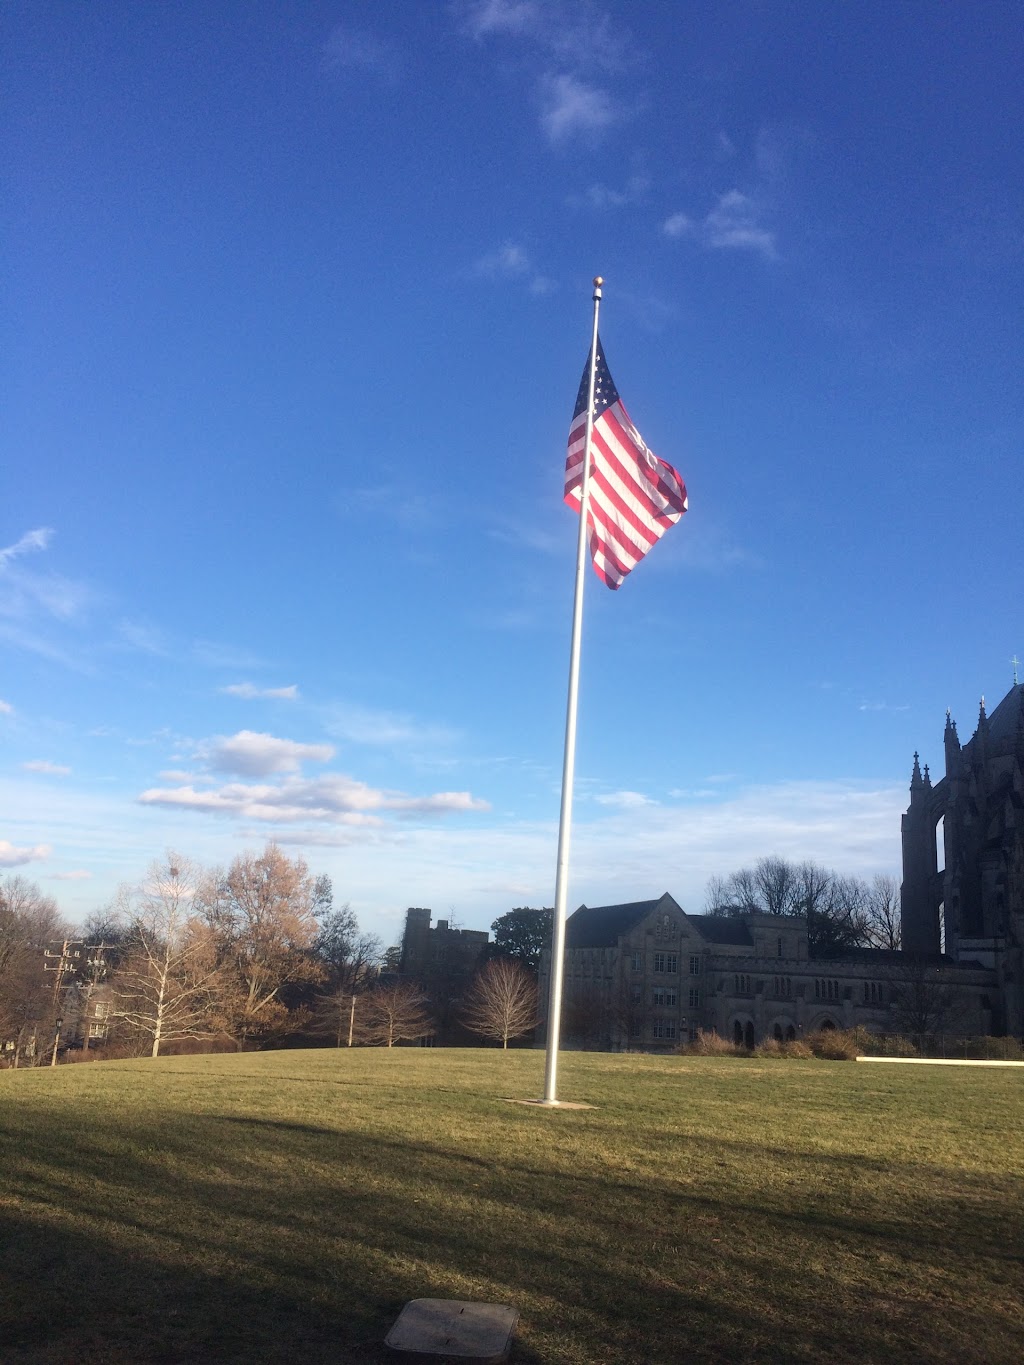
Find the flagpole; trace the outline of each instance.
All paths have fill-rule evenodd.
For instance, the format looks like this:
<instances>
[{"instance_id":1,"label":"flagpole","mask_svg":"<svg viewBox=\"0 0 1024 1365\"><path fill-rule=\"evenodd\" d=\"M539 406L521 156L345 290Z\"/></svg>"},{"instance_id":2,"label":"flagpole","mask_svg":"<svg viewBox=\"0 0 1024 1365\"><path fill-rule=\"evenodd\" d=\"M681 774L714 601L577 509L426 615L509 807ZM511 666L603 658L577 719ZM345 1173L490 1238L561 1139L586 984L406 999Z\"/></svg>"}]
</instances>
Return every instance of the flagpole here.
<instances>
[{"instance_id":1,"label":"flagpole","mask_svg":"<svg viewBox=\"0 0 1024 1365\"><path fill-rule=\"evenodd\" d=\"M599 276L594 279L592 340L590 358L589 388L579 520L564 749L550 974L544 1104L557 1105L557 1074L563 982L569 857L575 757L578 685L587 538L588 502L599 316L603 279Z\"/></svg>"}]
</instances>

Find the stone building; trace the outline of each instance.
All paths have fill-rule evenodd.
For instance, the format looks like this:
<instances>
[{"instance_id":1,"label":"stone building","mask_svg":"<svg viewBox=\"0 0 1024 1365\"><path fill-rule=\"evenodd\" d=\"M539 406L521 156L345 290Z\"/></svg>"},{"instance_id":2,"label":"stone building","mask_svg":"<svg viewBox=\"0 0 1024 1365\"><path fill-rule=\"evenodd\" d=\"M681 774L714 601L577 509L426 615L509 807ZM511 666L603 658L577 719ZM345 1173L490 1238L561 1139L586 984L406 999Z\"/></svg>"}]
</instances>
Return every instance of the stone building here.
<instances>
[{"instance_id":1,"label":"stone building","mask_svg":"<svg viewBox=\"0 0 1024 1365\"><path fill-rule=\"evenodd\" d=\"M432 911L428 908L412 907L407 910L399 967L399 978L417 983L428 996L435 1025L435 1041L448 1043L469 1041L471 1036L462 1029L458 1017L461 1000L475 973L489 944L489 934L485 931L470 930L452 927L448 919L440 919L432 926Z\"/></svg>"},{"instance_id":2,"label":"stone building","mask_svg":"<svg viewBox=\"0 0 1024 1365\"><path fill-rule=\"evenodd\" d=\"M903 817L902 935L904 952L928 955L944 952L954 963L988 968L992 975L993 1031L1024 1037L1024 685L1016 682L989 717L982 699L977 728L967 743L960 743L955 722L947 711L944 739L945 775L933 783L927 763L922 771L915 753L909 806Z\"/></svg>"},{"instance_id":3,"label":"stone building","mask_svg":"<svg viewBox=\"0 0 1024 1365\"><path fill-rule=\"evenodd\" d=\"M750 1047L768 1038L789 1040L819 1029L864 1026L877 1033L929 1031L942 1027L967 1035L991 1032L992 971L977 965L959 967L942 958L908 960L899 953L867 949L849 951L839 958L811 959L804 917L755 914L734 916L687 915L667 892L660 899L603 907L582 906L567 919L562 1034L565 1045L606 1050L672 1050L704 1030ZM547 1001L548 961L541 970L542 1001ZM915 1011L922 1027L910 1027Z\"/></svg>"}]
</instances>

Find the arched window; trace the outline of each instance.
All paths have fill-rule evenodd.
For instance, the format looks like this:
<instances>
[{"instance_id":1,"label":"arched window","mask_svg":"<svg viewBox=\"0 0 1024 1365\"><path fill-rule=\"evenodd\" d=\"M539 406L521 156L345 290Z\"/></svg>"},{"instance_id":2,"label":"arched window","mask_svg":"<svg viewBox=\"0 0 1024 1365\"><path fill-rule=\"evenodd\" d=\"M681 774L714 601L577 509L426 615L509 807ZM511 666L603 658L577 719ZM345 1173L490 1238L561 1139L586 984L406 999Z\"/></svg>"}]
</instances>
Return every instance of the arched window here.
<instances>
[{"instance_id":1,"label":"arched window","mask_svg":"<svg viewBox=\"0 0 1024 1365\"><path fill-rule=\"evenodd\" d=\"M781 1042L783 1039L783 1035L781 1025L777 1022L774 1026L773 1033L775 1040Z\"/></svg>"},{"instance_id":2,"label":"arched window","mask_svg":"<svg viewBox=\"0 0 1024 1365\"><path fill-rule=\"evenodd\" d=\"M738 1019L734 1024L734 1043L738 1046L743 1046L743 1029Z\"/></svg>"},{"instance_id":3,"label":"arched window","mask_svg":"<svg viewBox=\"0 0 1024 1365\"><path fill-rule=\"evenodd\" d=\"M787 1026L785 1036L786 1041L794 1041L796 1037L795 1027L791 1024Z\"/></svg>"},{"instance_id":4,"label":"arched window","mask_svg":"<svg viewBox=\"0 0 1024 1365\"><path fill-rule=\"evenodd\" d=\"M754 1027L752 1022L748 1021L745 1026L744 1033L744 1044L748 1049L753 1050L755 1044Z\"/></svg>"}]
</instances>

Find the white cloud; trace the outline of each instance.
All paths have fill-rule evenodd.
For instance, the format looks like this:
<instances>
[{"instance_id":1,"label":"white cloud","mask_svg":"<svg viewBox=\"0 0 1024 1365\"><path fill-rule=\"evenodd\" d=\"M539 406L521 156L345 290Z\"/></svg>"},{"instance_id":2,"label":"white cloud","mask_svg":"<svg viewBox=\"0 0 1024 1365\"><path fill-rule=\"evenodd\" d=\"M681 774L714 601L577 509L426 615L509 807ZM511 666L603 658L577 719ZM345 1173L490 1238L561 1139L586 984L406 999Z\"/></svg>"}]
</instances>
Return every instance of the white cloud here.
<instances>
[{"instance_id":1,"label":"white cloud","mask_svg":"<svg viewBox=\"0 0 1024 1365\"><path fill-rule=\"evenodd\" d=\"M319 820L327 823L355 826L374 826L382 824L384 815L397 815L405 817L488 810L490 805L466 792L442 792L420 797L378 789L342 774L328 774L316 779L289 779L277 785L232 783L218 789L198 791L191 785L170 789L149 789L137 798L141 804L169 806L222 814L266 822L292 822L298 820Z\"/></svg>"},{"instance_id":2,"label":"white cloud","mask_svg":"<svg viewBox=\"0 0 1024 1365\"><path fill-rule=\"evenodd\" d=\"M623 188L619 189L597 181L581 192L574 192L566 196L566 202L570 207L578 209L591 209L601 212L611 211L643 200L650 186L649 177L642 175L633 175L628 179Z\"/></svg>"},{"instance_id":3,"label":"white cloud","mask_svg":"<svg viewBox=\"0 0 1024 1365\"><path fill-rule=\"evenodd\" d=\"M12 705L4 700L0 699L0 714L13 714L14 709Z\"/></svg>"},{"instance_id":4,"label":"white cloud","mask_svg":"<svg viewBox=\"0 0 1024 1365\"><path fill-rule=\"evenodd\" d=\"M667 218L661 227L666 236L677 237L689 234L696 229L692 219L684 213L678 212Z\"/></svg>"},{"instance_id":5,"label":"white cloud","mask_svg":"<svg viewBox=\"0 0 1024 1365\"><path fill-rule=\"evenodd\" d=\"M600 133L616 122L618 117L607 91L584 82L568 72L545 77L542 82L542 105L541 124L549 139L554 145L562 145L579 136L592 136Z\"/></svg>"},{"instance_id":6,"label":"white cloud","mask_svg":"<svg viewBox=\"0 0 1024 1365\"><path fill-rule=\"evenodd\" d=\"M21 763L22 769L29 772L53 776L68 776L72 771L70 767L64 765L56 764L46 760L32 760Z\"/></svg>"},{"instance_id":7,"label":"white cloud","mask_svg":"<svg viewBox=\"0 0 1024 1365\"><path fill-rule=\"evenodd\" d=\"M27 532L13 545L0 549L0 569L4 568L10 561L24 554L47 549L54 534L53 529L44 527Z\"/></svg>"},{"instance_id":8,"label":"white cloud","mask_svg":"<svg viewBox=\"0 0 1024 1365\"><path fill-rule=\"evenodd\" d=\"M706 249L734 249L755 251L767 259L776 259L776 236L760 222L762 210L752 197L734 189L722 195L702 220L695 220L683 212L674 213L662 222L662 233L673 238L691 237Z\"/></svg>"},{"instance_id":9,"label":"white cloud","mask_svg":"<svg viewBox=\"0 0 1024 1365\"><path fill-rule=\"evenodd\" d=\"M297 771L304 761L327 762L333 757L335 750L330 744L306 744L275 737L269 734L244 730L231 737L218 737L199 746L200 756L215 770L253 777Z\"/></svg>"},{"instance_id":10,"label":"white cloud","mask_svg":"<svg viewBox=\"0 0 1024 1365\"><path fill-rule=\"evenodd\" d=\"M714 248L734 248L755 250L770 259L775 257L775 235L759 225L757 207L752 199L737 190L732 190L722 196L705 220L704 227L707 243Z\"/></svg>"},{"instance_id":11,"label":"white cloud","mask_svg":"<svg viewBox=\"0 0 1024 1365\"><path fill-rule=\"evenodd\" d=\"M299 693L297 685L292 685L276 688L261 688L249 682L224 686L220 689L222 693L244 699L274 699L294 701L298 699Z\"/></svg>"},{"instance_id":12,"label":"white cloud","mask_svg":"<svg viewBox=\"0 0 1024 1365\"><path fill-rule=\"evenodd\" d=\"M466 26L473 37L479 41L491 35L500 34L523 36L536 33L541 26L543 12L535 0L472 0L464 7Z\"/></svg>"},{"instance_id":13,"label":"white cloud","mask_svg":"<svg viewBox=\"0 0 1024 1365\"><path fill-rule=\"evenodd\" d=\"M84 870L72 870L65 872L52 874L48 879L55 881L63 881L76 882L92 879L92 873Z\"/></svg>"},{"instance_id":14,"label":"white cloud","mask_svg":"<svg viewBox=\"0 0 1024 1365\"><path fill-rule=\"evenodd\" d=\"M13 544L0 550L0 617L7 619L2 634L13 644L62 662L68 662L68 658L57 646L23 628L25 623L35 624L40 615L63 621L70 621L79 616L94 596L88 589L57 574L32 572L17 562L25 555L47 549L54 534L50 528L40 528L28 532Z\"/></svg>"},{"instance_id":15,"label":"white cloud","mask_svg":"<svg viewBox=\"0 0 1024 1365\"><path fill-rule=\"evenodd\" d=\"M395 49L375 35L356 32L343 25L336 25L324 43L321 54L321 66L324 71L338 70L361 71L380 77L390 83L397 81L401 71L401 61Z\"/></svg>"},{"instance_id":16,"label":"white cloud","mask_svg":"<svg viewBox=\"0 0 1024 1365\"><path fill-rule=\"evenodd\" d=\"M11 867L24 865L30 862L44 859L48 857L52 851L50 846L46 844L41 844L30 847L18 847L5 840L0 839L0 867Z\"/></svg>"},{"instance_id":17,"label":"white cloud","mask_svg":"<svg viewBox=\"0 0 1024 1365\"><path fill-rule=\"evenodd\" d=\"M544 296L555 288L554 282L537 270L526 250L517 243L507 242L498 248L478 258L472 266L472 274L484 278L502 280L522 280L534 296Z\"/></svg>"},{"instance_id":18,"label":"white cloud","mask_svg":"<svg viewBox=\"0 0 1024 1365\"><path fill-rule=\"evenodd\" d=\"M166 657L169 653L168 645L163 634L158 628L138 622L125 621L120 622L118 632L123 641L130 647L144 653L159 657Z\"/></svg>"},{"instance_id":19,"label":"white cloud","mask_svg":"<svg viewBox=\"0 0 1024 1365\"><path fill-rule=\"evenodd\" d=\"M455 732L443 726L421 724L406 714L345 704L336 704L326 711L324 723L328 734L349 742L372 746L433 747L450 743L457 737Z\"/></svg>"},{"instance_id":20,"label":"white cloud","mask_svg":"<svg viewBox=\"0 0 1024 1365\"><path fill-rule=\"evenodd\" d=\"M858 709L862 712L904 712L910 710L909 706L905 704L897 705L890 704L886 702L865 702L859 704Z\"/></svg>"},{"instance_id":21,"label":"white cloud","mask_svg":"<svg viewBox=\"0 0 1024 1365\"><path fill-rule=\"evenodd\" d=\"M657 803L650 798L638 792L627 790L600 795L594 798L597 803L606 806L627 810L656 805Z\"/></svg>"}]
</instances>

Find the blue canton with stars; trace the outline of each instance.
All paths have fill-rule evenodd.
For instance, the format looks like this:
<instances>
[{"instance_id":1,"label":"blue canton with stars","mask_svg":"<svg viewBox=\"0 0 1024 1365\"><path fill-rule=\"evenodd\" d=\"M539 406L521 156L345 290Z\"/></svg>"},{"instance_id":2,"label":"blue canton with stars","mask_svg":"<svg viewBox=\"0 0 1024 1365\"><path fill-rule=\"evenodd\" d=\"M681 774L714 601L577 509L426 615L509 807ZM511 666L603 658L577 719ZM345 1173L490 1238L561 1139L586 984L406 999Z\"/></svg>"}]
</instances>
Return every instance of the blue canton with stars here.
<instances>
[{"instance_id":1,"label":"blue canton with stars","mask_svg":"<svg viewBox=\"0 0 1024 1365\"><path fill-rule=\"evenodd\" d=\"M607 408L619 400L619 396L608 369L600 340L598 337L597 352L597 362L595 372L594 417L595 423ZM586 412L589 394L589 383L590 365L588 356L588 361L584 368L573 416L573 421L582 414Z\"/></svg>"}]
</instances>

